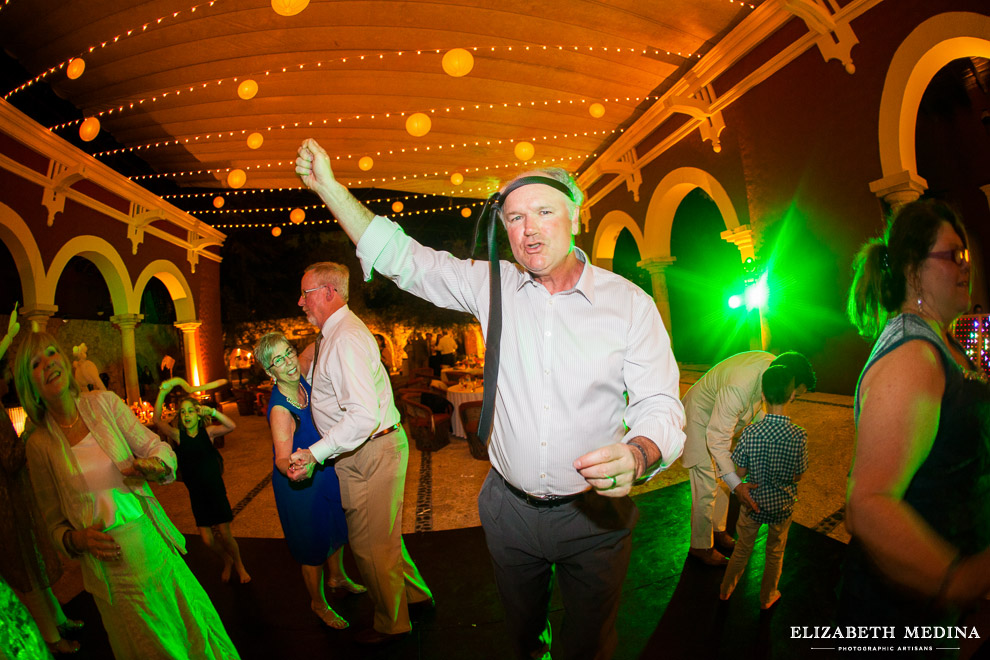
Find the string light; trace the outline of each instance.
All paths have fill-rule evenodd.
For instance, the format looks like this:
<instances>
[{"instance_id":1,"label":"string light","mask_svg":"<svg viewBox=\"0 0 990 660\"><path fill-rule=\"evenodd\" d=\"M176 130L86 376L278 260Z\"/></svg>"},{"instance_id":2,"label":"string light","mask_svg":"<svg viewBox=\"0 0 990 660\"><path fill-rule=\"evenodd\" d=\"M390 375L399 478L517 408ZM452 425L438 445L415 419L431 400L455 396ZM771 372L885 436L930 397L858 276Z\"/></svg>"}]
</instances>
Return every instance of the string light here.
<instances>
[{"instance_id":1,"label":"string light","mask_svg":"<svg viewBox=\"0 0 990 660\"><path fill-rule=\"evenodd\" d=\"M25 89L68 66L72 59L91 53L99 49L110 47L129 37L146 32L150 27L154 27L171 18L177 18L185 12L178 10L168 15L159 17L155 20L145 23L139 27L134 27L114 36L114 37L90 46L82 52L51 67L32 79L7 92L2 98L6 100L11 96ZM197 4L185 11L189 13L194 13L203 5ZM212 7L221 0L208 0L207 7ZM10 0L5 0L4 5L8 4Z\"/></svg>"},{"instance_id":2,"label":"string light","mask_svg":"<svg viewBox=\"0 0 990 660\"><path fill-rule=\"evenodd\" d=\"M179 145L194 143L201 139L206 140L216 138L230 138L246 135L250 129L243 129L239 131L228 131L174 139L98 152L91 154L97 158L101 157ZM428 146L385 150L375 152L376 156L394 155L398 153L450 149L484 146L493 146L507 144L513 144L514 140L506 139L466 142L460 144L452 143L448 146L443 144L436 144ZM581 137L606 136L624 130L619 128L596 131L586 131L528 138L535 141L543 141ZM299 127L297 125L289 127L285 125L263 129L268 131ZM335 156L334 160L352 160L353 154ZM307 124L312 125L313 121Z\"/></svg>"},{"instance_id":3,"label":"string light","mask_svg":"<svg viewBox=\"0 0 990 660\"><path fill-rule=\"evenodd\" d=\"M319 219L315 220L307 219L297 225L290 222L270 222L213 224L212 227L218 229L270 229L275 227L286 228L297 226L316 226L330 224L337 224L336 219ZM432 215L451 211L455 208L477 208L484 205L485 199L471 202L459 202L454 205L450 204L437 208L398 212L392 212L388 214L390 218L398 218L425 215ZM318 208L325 208L320 204Z\"/></svg>"},{"instance_id":4,"label":"string light","mask_svg":"<svg viewBox=\"0 0 990 660\"><path fill-rule=\"evenodd\" d=\"M245 171L258 171L274 167L283 167L294 166L295 160L290 161L280 161L244 166L240 168L221 168L165 173L138 175L128 177L131 181L187 176L225 174L240 169ZM370 184L401 181L413 179L426 179L439 176L448 177L450 172L438 172L426 173L359 180L350 185L362 186L366 184ZM527 161L526 165L539 162L546 163L569 161L598 156L594 154L574 154L561 157ZM522 162L514 161L506 164L462 169L465 173L514 168L523 166Z\"/></svg>"},{"instance_id":5,"label":"string light","mask_svg":"<svg viewBox=\"0 0 990 660\"><path fill-rule=\"evenodd\" d=\"M281 67L252 72L242 76L190 83L168 90L158 90L147 94L142 98L127 99L117 102L117 107L102 110L97 114L127 111L149 100L153 102L166 99L169 95L178 96L202 90L228 82L238 83L241 79L283 73L296 73L310 69L319 69L325 65L346 64L350 61L353 65L365 61L381 61L387 57L398 57L413 51L383 51L364 55L347 57L288 65ZM564 52L575 52L580 54L597 52L646 56L679 56L686 60L702 58L701 53L675 51L658 48L602 46L527 45L519 50L538 50ZM513 46L496 46L486 47L472 46L468 50L496 53L499 49L513 50ZM444 49L415 50L416 55L439 55L445 52ZM66 63L60 64L57 68L65 67Z\"/></svg>"}]
</instances>

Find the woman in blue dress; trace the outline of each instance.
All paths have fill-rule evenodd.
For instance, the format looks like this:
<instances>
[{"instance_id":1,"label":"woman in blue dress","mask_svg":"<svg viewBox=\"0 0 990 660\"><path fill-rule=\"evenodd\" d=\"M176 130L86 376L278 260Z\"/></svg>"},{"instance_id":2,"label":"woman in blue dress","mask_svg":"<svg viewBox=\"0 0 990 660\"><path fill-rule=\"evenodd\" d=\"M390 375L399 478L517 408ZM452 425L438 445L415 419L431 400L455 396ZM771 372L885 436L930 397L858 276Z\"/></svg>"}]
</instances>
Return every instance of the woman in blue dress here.
<instances>
[{"instance_id":1,"label":"woman in blue dress","mask_svg":"<svg viewBox=\"0 0 990 660\"><path fill-rule=\"evenodd\" d=\"M292 555L301 565L303 578L311 599L311 609L327 625L336 629L345 629L349 623L328 606L325 598L323 576L325 563L330 569L330 588L339 588L354 593L363 593L366 589L350 580L344 570L341 550L347 539L347 530L337 476L331 464L319 465L310 479L299 482L291 481L287 475L292 452L309 446L319 438L309 408L310 386L301 376L302 370L296 353L282 333L268 333L259 339L254 351L255 357L275 382L268 410L268 418L273 438L274 467L272 483L281 524Z\"/></svg>"}]
</instances>

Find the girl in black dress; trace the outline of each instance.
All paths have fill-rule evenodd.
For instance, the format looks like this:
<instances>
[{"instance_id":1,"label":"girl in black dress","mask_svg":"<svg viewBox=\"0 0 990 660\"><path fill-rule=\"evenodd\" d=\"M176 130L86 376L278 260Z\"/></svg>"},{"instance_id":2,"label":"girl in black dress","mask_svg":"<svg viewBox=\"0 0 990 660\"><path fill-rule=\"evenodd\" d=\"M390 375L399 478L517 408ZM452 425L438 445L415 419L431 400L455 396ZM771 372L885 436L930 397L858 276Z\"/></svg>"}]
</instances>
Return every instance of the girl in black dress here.
<instances>
[{"instance_id":1,"label":"girl in black dress","mask_svg":"<svg viewBox=\"0 0 990 660\"><path fill-rule=\"evenodd\" d=\"M223 560L222 581L228 582L232 568L236 570L241 583L247 583L251 579L242 562L237 542L232 536L230 524L233 517L222 476L222 457L214 445L214 439L235 430L236 424L219 410L200 405L193 397L186 396L179 402L178 423L176 428L162 420L162 411L164 400L173 387L182 386L187 392L193 389L182 378L173 378L162 384L155 406L154 420L159 431L173 443L178 460L178 469L188 490L195 520L203 542Z\"/></svg>"}]
</instances>

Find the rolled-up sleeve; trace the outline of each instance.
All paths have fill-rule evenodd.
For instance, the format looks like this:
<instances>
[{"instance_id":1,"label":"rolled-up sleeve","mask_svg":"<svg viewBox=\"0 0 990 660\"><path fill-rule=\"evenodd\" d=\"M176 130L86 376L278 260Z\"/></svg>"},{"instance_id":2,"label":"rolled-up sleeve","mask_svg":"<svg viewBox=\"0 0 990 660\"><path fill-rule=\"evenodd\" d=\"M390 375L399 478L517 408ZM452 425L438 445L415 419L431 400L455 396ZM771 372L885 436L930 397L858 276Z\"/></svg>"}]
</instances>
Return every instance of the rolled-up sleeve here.
<instances>
[{"instance_id":1,"label":"rolled-up sleeve","mask_svg":"<svg viewBox=\"0 0 990 660\"><path fill-rule=\"evenodd\" d=\"M648 478L669 467L682 454L685 438L683 427L685 422L684 409L679 397L679 369L670 347L670 340L655 306L647 297L637 298L623 369L626 390L629 400L625 415L628 430L623 439L624 443L639 435L652 440L661 451L662 461L644 476Z\"/></svg>"}]
</instances>

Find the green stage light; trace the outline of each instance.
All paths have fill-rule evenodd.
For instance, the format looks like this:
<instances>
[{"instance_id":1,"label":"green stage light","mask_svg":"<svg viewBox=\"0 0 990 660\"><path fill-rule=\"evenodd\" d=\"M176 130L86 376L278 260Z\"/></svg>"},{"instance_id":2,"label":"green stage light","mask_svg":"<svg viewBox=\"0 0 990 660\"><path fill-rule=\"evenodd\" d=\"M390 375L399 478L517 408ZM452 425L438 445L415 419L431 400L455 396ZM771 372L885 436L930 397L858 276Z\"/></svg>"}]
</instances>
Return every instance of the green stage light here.
<instances>
[{"instance_id":1,"label":"green stage light","mask_svg":"<svg viewBox=\"0 0 990 660\"><path fill-rule=\"evenodd\" d=\"M768 301L769 293L767 282L767 276L765 272L756 282L747 287L744 294L745 302L747 309L753 309L765 307Z\"/></svg>"},{"instance_id":2,"label":"green stage light","mask_svg":"<svg viewBox=\"0 0 990 660\"><path fill-rule=\"evenodd\" d=\"M731 309L738 309L743 303L743 297L737 294L729 297L728 302L728 307Z\"/></svg>"}]
</instances>

